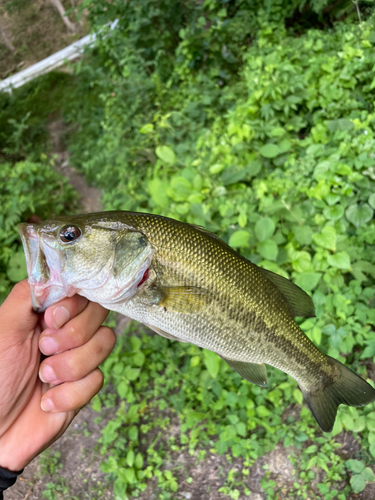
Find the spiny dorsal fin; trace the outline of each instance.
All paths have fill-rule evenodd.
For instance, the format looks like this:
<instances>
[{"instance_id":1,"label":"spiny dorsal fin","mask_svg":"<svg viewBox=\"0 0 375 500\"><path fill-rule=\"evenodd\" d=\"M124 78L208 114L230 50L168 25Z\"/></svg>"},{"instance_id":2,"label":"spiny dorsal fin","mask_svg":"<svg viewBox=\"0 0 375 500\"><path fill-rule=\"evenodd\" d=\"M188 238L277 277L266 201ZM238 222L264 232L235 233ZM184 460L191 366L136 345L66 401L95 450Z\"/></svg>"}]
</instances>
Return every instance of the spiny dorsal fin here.
<instances>
[{"instance_id":1,"label":"spiny dorsal fin","mask_svg":"<svg viewBox=\"0 0 375 500\"><path fill-rule=\"evenodd\" d=\"M263 387L267 387L267 375L266 368L264 364L253 363L236 361L228 359L222 356L221 356L225 361L245 379L254 384L259 385Z\"/></svg>"},{"instance_id":2,"label":"spiny dorsal fin","mask_svg":"<svg viewBox=\"0 0 375 500\"><path fill-rule=\"evenodd\" d=\"M199 231L204 233L209 236L224 243L225 244L221 238L214 233L213 233L202 226L194 224L191 224L191 227L192 226Z\"/></svg>"},{"instance_id":3,"label":"spiny dorsal fin","mask_svg":"<svg viewBox=\"0 0 375 500\"><path fill-rule=\"evenodd\" d=\"M183 313L194 313L206 307L211 302L212 298L208 290L197 287L189 286L173 286L169 287L165 286L158 286L152 289L156 292L157 298L155 304L168 310Z\"/></svg>"},{"instance_id":4,"label":"spiny dorsal fin","mask_svg":"<svg viewBox=\"0 0 375 500\"><path fill-rule=\"evenodd\" d=\"M259 271L270 281L276 286L287 302L289 304L292 316L309 317L315 317L315 310L313 302L310 296L291 281L268 270L258 267Z\"/></svg>"}]
</instances>

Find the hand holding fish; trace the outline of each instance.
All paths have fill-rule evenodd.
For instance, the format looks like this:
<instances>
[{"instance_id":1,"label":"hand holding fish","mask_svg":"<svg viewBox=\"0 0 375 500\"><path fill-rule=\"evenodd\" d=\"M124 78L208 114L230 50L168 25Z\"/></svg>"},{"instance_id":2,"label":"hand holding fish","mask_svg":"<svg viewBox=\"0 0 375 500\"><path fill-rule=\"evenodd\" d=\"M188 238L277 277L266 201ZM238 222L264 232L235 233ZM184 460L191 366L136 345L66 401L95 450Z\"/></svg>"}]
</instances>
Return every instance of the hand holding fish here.
<instances>
[{"instance_id":1,"label":"hand holding fish","mask_svg":"<svg viewBox=\"0 0 375 500\"><path fill-rule=\"evenodd\" d=\"M30 297L30 288L26 280L16 285L0 309L0 388L1 392L0 405L0 467L17 472L62 435L80 409L102 388L103 375L97 367L110 353L115 343L115 336L112 330L101 325L108 313L106 309L78 295L63 300L49 307L42 316L33 311ZM48 356L41 362L41 352Z\"/></svg>"}]
</instances>

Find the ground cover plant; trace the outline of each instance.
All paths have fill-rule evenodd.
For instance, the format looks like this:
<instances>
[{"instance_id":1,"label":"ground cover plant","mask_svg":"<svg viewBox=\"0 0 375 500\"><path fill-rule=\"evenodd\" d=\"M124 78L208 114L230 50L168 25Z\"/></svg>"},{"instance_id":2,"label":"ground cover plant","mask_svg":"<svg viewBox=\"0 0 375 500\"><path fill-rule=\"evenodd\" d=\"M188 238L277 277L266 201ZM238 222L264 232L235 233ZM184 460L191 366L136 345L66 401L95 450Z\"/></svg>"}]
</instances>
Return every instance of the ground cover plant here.
<instances>
[{"instance_id":1,"label":"ground cover plant","mask_svg":"<svg viewBox=\"0 0 375 500\"><path fill-rule=\"evenodd\" d=\"M139 210L162 214L207 227L254 262L291 279L313 296L318 317L300 322L306 334L324 351L367 378L373 373L374 335L375 226L373 217L375 205L374 138L374 18L360 19L354 6L342 2L341 23L326 15L322 5L308 4L319 20L313 27L299 9L284 10L284 2L189 4L177 11L178 3L143 2L113 3L104 10L101 2L87 2L94 22L102 23L106 15L120 18L120 30L99 42L96 60L80 67L82 86L97 87L98 103L94 117L83 105L80 110L81 124L70 145L77 167L104 189L105 208ZM375 408L341 408L332 435L323 435L313 424L294 381L272 369L269 392L247 384L213 354L156 337L125 337L103 368L124 404L103 432L102 451L109 454L102 469L114 475L116 497L130 496L146 487L148 477L157 476L161 498L173 498L177 487L176 474L163 464L176 450L185 449L203 459L208 450L243 459L242 474L230 476L222 491L234 498L249 494L245 476L256 459L281 441L290 451L297 480L285 491L266 474L262 484L268 498L346 498L350 490L358 494L374 477L368 466L375 462ZM170 438L170 443L157 437L155 445L145 450L141 445L152 428L166 431L176 411L181 433ZM346 462L340 455L339 435L343 431L351 431L361 447L357 457ZM165 421L155 418L155 408L170 415ZM297 413L288 418L284 411L292 402ZM113 392L103 397L102 405L113 404ZM106 75L97 69L105 59ZM92 134L85 134L89 122Z\"/></svg>"},{"instance_id":2,"label":"ground cover plant","mask_svg":"<svg viewBox=\"0 0 375 500\"><path fill-rule=\"evenodd\" d=\"M68 88L66 75L48 75L38 81L36 86L32 83L18 90L12 95L0 94L0 262L0 303L4 300L13 284L27 277L25 260L20 240L17 233L17 224L37 215L43 218L47 217L52 213L62 213L77 208L77 195L64 177L56 173L53 168L53 159L47 157L48 150L46 125L48 116L60 109Z\"/></svg>"},{"instance_id":3,"label":"ground cover plant","mask_svg":"<svg viewBox=\"0 0 375 500\"><path fill-rule=\"evenodd\" d=\"M120 25L110 36L100 38L93 50L77 64L75 86L79 99L71 94L72 105L64 108L64 116L73 133L67 138L74 165L104 191L103 201L106 209L147 211L205 226L257 264L289 278L313 296L317 318L300 319L301 328L323 350L369 380L374 375L375 337L375 173L374 162L375 140L375 51L375 25L370 2L336 2L333 9L327 1L287 2L283 0L236 2L118 1L87 0L84 4L94 29L117 17ZM361 409L341 407L333 432L325 435L316 426L294 381L275 369L268 370L269 390L262 389L245 381L214 354L191 345L172 342L131 326L103 366L107 387L92 403L95 410L113 409L116 414L104 428L98 445L103 457L102 469L114 482L115 499L137 497L166 499L180 498L180 483L192 484L193 476L183 477L185 467L178 461L182 453L201 463L210 456L223 457L231 465L220 492L233 500L251 495L251 476L256 464L279 444L294 467L291 481L279 482L265 466L261 483L265 499L291 498L346 499L363 491L371 499L375 456L375 412L373 404ZM354 452L348 457L342 450L347 435L352 439Z\"/></svg>"}]
</instances>

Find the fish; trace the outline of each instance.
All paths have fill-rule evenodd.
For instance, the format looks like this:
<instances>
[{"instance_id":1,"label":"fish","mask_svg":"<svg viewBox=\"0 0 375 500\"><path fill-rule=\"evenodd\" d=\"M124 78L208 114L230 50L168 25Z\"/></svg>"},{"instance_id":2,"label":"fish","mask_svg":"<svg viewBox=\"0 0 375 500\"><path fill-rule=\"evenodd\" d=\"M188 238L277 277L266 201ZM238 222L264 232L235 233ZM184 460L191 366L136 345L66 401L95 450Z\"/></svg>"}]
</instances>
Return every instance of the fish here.
<instances>
[{"instance_id":1,"label":"fish","mask_svg":"<svg viewBox=\"0 0 375 500\"><path fill-rule=\"evenodd\" d=\"M321 429L326 432L332 431L339 405L364 406L375 400L375 390L371 385L337 360L321 352L304 333L295 321L295 317L311 317L316 315L311 297L291 281L256 265L239 254L216 235L201 227L158 215L123 211L110 211L88 214L56 217L37 223L22 223L17 226L25 252L33 309L39 313L63 298L78 294L107 308L127 316L145 325L167 339L188 342L216 353L245 379L262 387L267 387L266 364L281 370L297 381L306 402Z\"/></svg>"}]
</instances>

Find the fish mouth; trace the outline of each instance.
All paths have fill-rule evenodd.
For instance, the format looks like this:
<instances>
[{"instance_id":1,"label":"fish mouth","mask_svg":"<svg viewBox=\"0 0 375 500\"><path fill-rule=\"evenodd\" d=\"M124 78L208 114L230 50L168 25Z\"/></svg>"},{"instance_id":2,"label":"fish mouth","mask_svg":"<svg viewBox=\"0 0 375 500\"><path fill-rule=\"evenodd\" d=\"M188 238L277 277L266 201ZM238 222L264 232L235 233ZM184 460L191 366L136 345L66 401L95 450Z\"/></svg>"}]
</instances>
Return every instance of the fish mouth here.
<instances>
[{"instance_id":1,"label":"fish mouth","mask_svg":"<svg viewBox=\"0 0 375 500\"><path fill-rule=\"evenodd\" d=\"M33 310L38 313L45 311L49 306L67 296L73 295L76 292L72 290L65 290L61 282L58 268L54 269L48 262L48 256L46 256L43 250L38 232L34 224L26 223L22 223L18 225L18 231L20 235L25 255L28 278L28 282L30 285L31 299Z\"/></svg>"}]
</instances>

